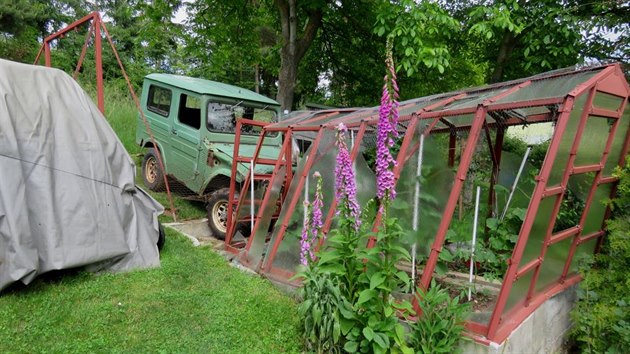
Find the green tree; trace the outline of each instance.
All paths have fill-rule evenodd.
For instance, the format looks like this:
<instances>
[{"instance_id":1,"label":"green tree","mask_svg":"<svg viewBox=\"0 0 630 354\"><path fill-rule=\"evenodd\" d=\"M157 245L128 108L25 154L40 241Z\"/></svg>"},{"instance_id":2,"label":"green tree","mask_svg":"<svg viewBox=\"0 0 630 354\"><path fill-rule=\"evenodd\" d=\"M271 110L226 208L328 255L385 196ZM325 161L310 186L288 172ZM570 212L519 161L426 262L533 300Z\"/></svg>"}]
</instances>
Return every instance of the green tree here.
<instances>
[{"instance_id":1,"label":"green tree","mask_svg":"<svg viewBox=\"0 0 630 354\"><path fill-rule=\"evenodd\" d=\"M277 53L278 40L275 30L277 20L272 5L265 1L237 0L228 2L217 0L203 0L192 2L188 8L189 17L187 23L189 33L186 40L188 44L184 51L190 65L190 74L233 84L251 89L273 97L276 92L275 84L279 63L279 57Z\"/></svg>"}]
</instances>

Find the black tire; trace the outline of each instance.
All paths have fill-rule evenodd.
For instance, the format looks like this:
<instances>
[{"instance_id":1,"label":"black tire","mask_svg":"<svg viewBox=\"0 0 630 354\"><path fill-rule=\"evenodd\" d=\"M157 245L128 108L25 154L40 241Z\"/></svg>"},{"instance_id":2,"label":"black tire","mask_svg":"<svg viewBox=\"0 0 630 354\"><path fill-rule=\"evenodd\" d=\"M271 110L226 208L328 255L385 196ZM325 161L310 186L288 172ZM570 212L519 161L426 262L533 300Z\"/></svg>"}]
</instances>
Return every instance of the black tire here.
<instances>
[{"instance_id":1,"label":"black tire","mask_svg":"<svg viewBox=\"0 0 630 354\"><path fill-rule=\"evenodd\" d=\"M225 240L228 225L227 224L227 213L229 206L229 188L222 188L212 193L206 205L206 208L208 216L208 225L216 239ZM238 230L247 238L250 234L250 223L239 223L237 226ZM239 198L237 194L235 198Z\"/></svg>"},{"instance_id":2,"label":"black tire","mask_svg":"<svg viewBox=\"0 0 630 354\"><path fill-rule=\"evenodd\" d=\"M163 226L160 222L159 225L159 234L157 243L157 247L160 252L162 250L165 243L165 231Z\"/></svg>"},{"instance_id":3,"label":"black tire","mask_svg":"<svg viewBox=\"0 0 630 354\"><path fill-rule=\"evenodd\" d=\"M142 164L142 177L144 185L151 191L160 192L165 190L165 186L164 175L159 163L158 156L154 148L149 148L144 156Z\"/></svg>"}]
</instances>

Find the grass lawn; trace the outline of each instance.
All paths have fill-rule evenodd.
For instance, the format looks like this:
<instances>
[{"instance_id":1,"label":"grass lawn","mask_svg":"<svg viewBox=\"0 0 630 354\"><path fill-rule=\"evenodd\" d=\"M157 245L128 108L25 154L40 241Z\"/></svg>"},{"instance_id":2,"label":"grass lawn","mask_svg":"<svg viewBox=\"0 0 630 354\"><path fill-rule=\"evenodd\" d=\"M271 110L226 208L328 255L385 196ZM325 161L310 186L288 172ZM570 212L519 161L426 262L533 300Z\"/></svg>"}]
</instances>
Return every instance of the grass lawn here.
<instances>
[{"instance_id":1,"label":"grass lawn","mask_svg":"<svg viewBox=\"0 0 630 354\"><path fill-rule=\"evenodd\" d=\"M167 241L161 256L162 268L118 274L100 274L69 272L52 276L43 276L27 287L14 287L0 295L0 353L32 352L66 353L124 352L129 353L264 353L299 352L301 348L295 302L277 290L266 280L242 272L228 265L224 259L206 247L194 248L186 238L167 229Z\"/></svg>"}]
</instances>

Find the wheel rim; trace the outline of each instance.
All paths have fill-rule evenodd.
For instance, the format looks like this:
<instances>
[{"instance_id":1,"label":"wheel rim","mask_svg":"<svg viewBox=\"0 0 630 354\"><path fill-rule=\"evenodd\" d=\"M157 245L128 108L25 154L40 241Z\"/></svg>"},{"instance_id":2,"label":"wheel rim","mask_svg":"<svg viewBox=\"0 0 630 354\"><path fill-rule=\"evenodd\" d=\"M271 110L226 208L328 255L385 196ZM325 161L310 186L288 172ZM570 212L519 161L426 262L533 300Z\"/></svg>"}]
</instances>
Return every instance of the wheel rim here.
<instances>
[{"instance_id":1,"label":"wheel rim","mask_svg":"<svg viewBox=\"0 0 630 354\"><path fill-rule=\"evenodd\" d=\"M150 184L154 184L155 183L157 179L158 169L157 162L155 158L151 156L147 159L146 163L145 174L145 178Z\"/></svg>"},{"instance_id":2,"label":"wheel rim","mask_svg":"<svg viewBox=\"0 0 630 354\"><path fill-rule=\"evenodd\" d=\"M223 200L216 202L212 209L212 215L213 223L217 228L220 232L225 233L227 232L227 204L228 204L226 200Z\"/></svg>"}]
</instances>

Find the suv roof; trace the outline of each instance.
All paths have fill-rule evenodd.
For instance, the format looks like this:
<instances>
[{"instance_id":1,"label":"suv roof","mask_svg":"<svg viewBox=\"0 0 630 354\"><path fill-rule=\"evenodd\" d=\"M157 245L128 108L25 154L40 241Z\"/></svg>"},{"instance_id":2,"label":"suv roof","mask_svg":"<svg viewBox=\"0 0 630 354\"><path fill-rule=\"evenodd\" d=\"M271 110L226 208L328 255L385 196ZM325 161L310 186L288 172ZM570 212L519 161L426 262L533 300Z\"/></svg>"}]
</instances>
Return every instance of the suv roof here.
<instances>
[{"instance_id":1,"label":"suv roof","mask_svg":"<svg viewBox=\"0 0 630 354\"><path fill-rule=\"evenodd\" d=\"M233 98L262 103L279 107L279 103L267 97L243 88L227 84L204 79L188 77L179 75L167 74L148 74L146 78L180 88L201 94L205 94Z\"/></svg>"}]
</instances>

